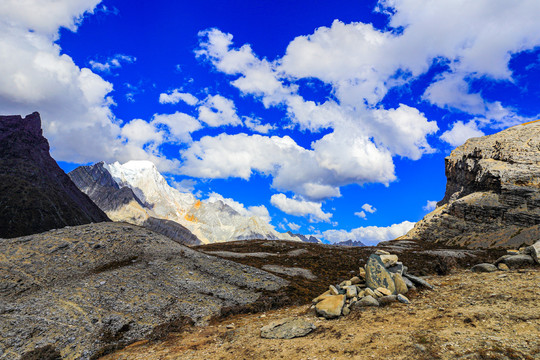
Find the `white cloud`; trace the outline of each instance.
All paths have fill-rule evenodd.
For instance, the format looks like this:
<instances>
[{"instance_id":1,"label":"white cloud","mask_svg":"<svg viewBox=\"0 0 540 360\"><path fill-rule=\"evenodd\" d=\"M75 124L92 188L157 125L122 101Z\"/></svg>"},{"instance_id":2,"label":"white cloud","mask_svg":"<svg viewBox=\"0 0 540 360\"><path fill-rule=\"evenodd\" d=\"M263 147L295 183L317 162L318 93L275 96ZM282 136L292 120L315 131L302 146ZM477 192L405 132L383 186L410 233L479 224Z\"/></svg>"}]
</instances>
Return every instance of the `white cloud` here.
<instances>
[{"instance_id":1,"label":"white cloud","mask_svg":"<svg viewBox=\"0 0 540 360\"><path fill-rule=\"evenodd\" d=\"M485 135L482 131L478 129L477 124L473 121L466 123L461 122L463 121L458 121L453 124L451 129L443 133L440 138L452 146L456 147L463 144L468 139L472 137L479 137Z\"/></svg>"},{"instance_id":2,"label":"white cloud","mask_svg":"<svg viewBox=\"0 0 540 360\"><path fill-rule=\"evenodd\" d=\"M267 223L271 223L271 218L269 213L267 209L264 205L254 206L250 206L246 208L243 204L234 200L230 198L225 198L221 195L216 192L209 194L208 198L204 201L211 203L215 202L220 201L232 208L241 215L251 217L258 217Z\"/></svg>"},{"instance_id":3,"label":"white cloud","mask_svg":"<svg viewBox=\"0 0 540 360\"><path fill-rule=\"evenodd\" d=\"M195 189L195 186L198 182L192 179L184 179L180 181L174 181L173 179L169 179L169 181L174 188L179 191L183 193L193 193Z\"/></svg>"},{"instance_id":4,"label":"white cloud","mask_svg":"<svg viewBox=\"0 0 540 360\"><path fill-rule=\"evenodd\" d=\"M261 134L266 134L270 131L276 129L274 128L276 127L271 124L262 124L260 119L258 119L250 117L244 117L243 120L244 120L244 124L246 127L254 132L263 133Z\"/></svg>"},{"instance_id":5,"label":"white cloud","mask_svg":"<svg viewBox=\"0 0 540 360\"><path fill-rule=\"evenodd\" d=\"M217 127L229 125L233 126L243 124L236 112L235 104L231 100L219 95L212 95L207 97L198 109L199 113L199 120L211 127Z\"/></svg>"},{"instance_id":6,"label":"white cloud","mask_svg":"<svg viewBox=\"0 0 540 360\"><path fill-rule=\"evenodd\" d=\"M190 134L202 128L201 123L196 119L184 113L177 112L173 114L154 114L151 122L156 128L160 128L160 125L165 125L168 130L168 141L175 143L190 143L192 140Z\"/></svg>"},{"instance_id":7,"label":"white cloud","mask_svg":"<svg viewBox=\"0 0 540 360\"><path fill-rule=\"evenodd\" d=\"M423 210L427 211L431 211L435 209L437 205L437 201L434 201L428 200L425 206L423 206Z\"/></svg>"},{"instance_id":8,"label":"white cloud","mask_svg":"<svg viewBox=\"0 0 540 360\"><path fill-rule=\"evenodd\" d=\"M366 203L364 204L363 204L361 208L367 212L372 213L374 213L378 210L371 205L367 203Z\"/></svg>"},{"instance_id":9,"label":"white cloud","mask_svg":"<svg viewBox=\"0 0 540 360\"><path fill-rule=\"evenodd\" d=\"M362 219L367 220L367 216L365 212L363 211L359 211L361 212L355 212L354 215L357 216Z\"/></svg>"},{"instance_id":10,"label":"white cloud","mask_svg":"<svg viewBox=\"0 0 540 360\"><path fill-rule=\"evenodd\" d=\"M159 102L162 104L177 104L180 100L191 106L195 105L200 101L196 97L188 93L180 92L180 89L175 89L169 93L161 93L159 97Z\"/></svg>"},{"instance_id":11,"label":"white cloud","mask_svg":"<svg viewBox=\"0 0 540 360\"><path fill-rule=\"evenodd\" d=\"M415 223L407 221L404 222L385 227L370 226L357 228L350 231L342 230L327 230L322 233L322 237L326 240L332 243L336 243L349 240L360 241L367 245L375 245L381 241L391 240L403 235L413 228Z\"/></svg>"},{"instance_id":12,"label":"white cloud","mask_svg":"<svg viewBox=\"0 0 540 360\"><path fill-rule=\"evenodd\" d=\"M89 62L92 70L100 72L109 73L114 69L122 68L122 63L132 63L136 61L136 57L122 54L117 54L114 56L109 58L103 63L92 60Z\"/></svg>"},{"instance_id":13,"label":"white cloud","mask_svg":"<svg viewBox=\"0 0 540 360\"><path fill-rule=\"evenodd\" d=\"M127 139L128 142L138 147L142 147L149 143L153 143L159 145L163 142L164 138L164 134L156 129L152 125L145 121L141 119L134 119L122 127L121 132L122 136Z\"/></svg>"},{"instance_id":14,"label":"white cloud","mask_svg":"<svg viewBox=\"0 0 540 360\"><path fill-rule=\"evenodd\" d=\"M322 204L320 203L308 201L301 199L289 198L284 194L274 194L271 198L271 204L287 214L298 216L309 216L311 221L319 222L320 221L329 222L332 215L331 213L325 213L322 209Z\"/></svg>"},{"instance_id":15,"label":"white cloud","mask_svg":"<svg viewBox=\"0 0 540 360\"><path fill-rule=\"evenodd\" d=\"M287 226L293 231L297 231L299 230L301 226L291 222L292 223L287 223Z\"/></svg>"}]
</instances>

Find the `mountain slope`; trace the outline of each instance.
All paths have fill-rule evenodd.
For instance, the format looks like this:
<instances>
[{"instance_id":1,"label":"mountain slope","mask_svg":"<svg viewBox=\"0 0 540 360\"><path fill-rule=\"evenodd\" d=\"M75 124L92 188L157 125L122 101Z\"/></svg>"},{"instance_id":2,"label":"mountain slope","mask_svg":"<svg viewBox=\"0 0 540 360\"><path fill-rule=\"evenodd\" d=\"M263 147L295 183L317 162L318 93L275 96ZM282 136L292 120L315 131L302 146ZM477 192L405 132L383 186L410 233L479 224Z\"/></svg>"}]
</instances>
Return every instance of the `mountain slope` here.
<instances>
[{"instance_id":1,"label":"mountain slope","mask_svg":"<svg viewBox=\"0 0 540 360\"><path fill-rule=\"evenodd\" d=\"M445 159L447 184L445 196L434 211L427 215L404 237L440 242L450 245L459 245L473 248L484 247L515 247L536 241L540 235L540 122L534 122L513 127L493 135L470 139L463 145L457 148Z\"/></svg>"},{"instance_id":2,"label":"mountain slope","mask_svg":"<svg viewBox=\"0 0 540 360\"><path fill-rule=\"evenodd\" d=\"M109 221L105 213L74 185L68 176L63 172L49 153L49 143L42 135L40 115L36 112L23 118L19 116L0 116L0 238L9 238L42 232L50 229L96 222Z\"/></svg>"},{"instance_id":3,"label":"mountain slope","mask_svg":"<svg viewBox=\"0 0 540 360\"><path fill-rule=\"evenodd\" d=\"M254 216L247 211L241 213L220 200L211 200L199 201L192 193L183 193L169 186L163 176L159 173L154 164L148 161L130 161L124 164L115 163L111 164L100 163L90 166L79 167L69 174L73 180L81 190L89 195L114 221L126 221L131 223L150 227L163 234L174 230L167 229L167 224L176 223L186 228L203 243L210 243L236 240L259 239L278 239L299 241L297 237L276 232L272 226L259 217ZM170 221L157 226L158 219ZM108 203L108 199L122 197Z\"/></svg>"}]
</instances>

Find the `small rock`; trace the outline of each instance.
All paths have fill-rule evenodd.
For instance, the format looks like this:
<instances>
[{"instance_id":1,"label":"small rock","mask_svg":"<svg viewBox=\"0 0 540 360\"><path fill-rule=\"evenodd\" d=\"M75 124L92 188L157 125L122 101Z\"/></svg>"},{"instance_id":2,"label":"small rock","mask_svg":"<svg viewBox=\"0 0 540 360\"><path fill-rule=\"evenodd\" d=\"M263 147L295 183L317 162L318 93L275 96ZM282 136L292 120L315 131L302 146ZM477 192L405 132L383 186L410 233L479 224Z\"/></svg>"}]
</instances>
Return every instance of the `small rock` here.
<instances>
[{"instance_id":1,"label":"small rock","mask_svg":"<svg viewBox=\"0 0 540 360\"><path fill-rule=\"evenodd\" d=\"M378 250L374 253L377 255L390 255L390 253L384 250Z\"/></svg>"},{"instance_id":2,"label":"small rock","mask_svg":"<svg viewBox=\"0 0 540 360\"><path fill-rule=\"evenodd\" d=\"M229 324L225 326L227 327L225 328L230 329L235 329L235 325L233 324Z\"/></svg>"},{"instance_id":3,"label":"small rock","mask_svg":"<svg viewBox=\"0 0 540 360\"><path fill-rule=\"evenodd\" d=\"M312 323L300 318L286 318L279 320L275 321L261 328L261 337L271 339L290 339L304 336L316 329L316 326Z\"/></svg>"},{"instance_id":4,"label":"small rock","mask_svg":"<svg viewBox=\"0 0 540 360\"><path fill-rule=\"evenodd\" d=\"M347 286L345 287L346 293L346 297L349 298L353 298L357 296L358 294L356 286Z\"/></svg>"},{"instance_id":5,"label":"small rock","mask_svg":"<svg viewBox=\"0 0 540 360\"><path fill-rule=\"evenodd\" d=\"M390 267L396 264L398 260L398 257L399 256L390 254L391 255L380 255L380 258L386 268Z\"/></svg>"},{"instance_id":6,"label":"small rock","mask_svg":"<svg viewBox=\"0 0 540 360\"><path fill-rule=\"evenodd\" d=\"M406 294L408 291L408 287L400 273L395 273L393 276L397 294Z\"/></svg>"},{"instance_id":7,"label":"small rock","mask_svg":"<svg viewBox=\"0 0 540 360\"><path fill-rule=\"evenodd\" d=\"M330 294L333 295L339 295L339 291L335 286L331 285L329 287Z\"/></svg>"},{"instance_id":8,"label":"small rock","mask_svg":"<svg viewBox=\"0 0 540 360\"><path fill-rule=\"evenodd\" d=\"M497 266L497 268L501 271L508 271L509 269L509 267L504 263L499 263Z\"/></svg>"},{"instance_id":9,"label":"small rock","mask_svg":"<svg viewBox=\"0 0 540 360\"><path fill-rule=\"evenodd\" d=\"M387 268L388 271L392 273L399 273L401 276L405 271L406 267L404 266L402 262L397 262L397 263Z\"/></svg>"},{"instance_id":10,"label":"small rock","mask_svg":"<svg viewBox=\"0 0 540 360\"><path fill-rule=\"evenodd\" d=\"M344 288L348 286L351 286L352 284L350 280L346 280L348 281L344 281L339 284L340 286Z\"/></svg>"},{"instance_id":11,"label":"small rock","mask_svg":"<svg viewBox=\"0 0 540 360\"><path fill-rule=\"evenodd\" d=\"M358 277L356 276L352 278L351 277L350 281L352 285L356 285L361 283L363 281Z\"/></svg>"},{"instance_id":12,"label":"small rock","mask_svg":"<svg viewBox=\"0 0 540 360\"><path fill-rule=\"evenodd\" d=\"M497 267L495 265L487 263L482 263L480 264L474 265L471 269L471 271L480 273L483 272L493 272L497 271Z\"/></svg>"},{"instance_id":13,"label":"small rock","mask_svg":"<svg viewBox=\"0 0 540 360\"><path fill-rule=\"evenodd\" d=\"M397 301L397 296L395 295L391 295L387 296L384 296L378 299L377 299L381 307Z\"/></svg>"},{"instance_id":14,"label":"small rock","mask_svg":"<svg viewBox=\"0 0 540 360\"><path fill-rule=\"evenodd\" d=\"M350 308L346 306L344 306L342 310L342 315L346 316L349 315L350 311Z\"/></svg>"},{"instance_id":15,"label":"small rock","mask_svg":"<svg viewBox=\"0 0 540 360\"><path fill-rule=\"evenodd\" d=\"M366 307L375 306L379 306L379 302L372 296L369 295L361 299L357 302L356 301L355 306Z\"/></svg>"},{"instance_id":16,"label":"small rock","mask_svg":"<svg viewBox=\"0 0 540 360\"><path fill-rule=\"evenodd\" d=\"M315 304L321 301L330 296L334 296L329 292L331 291L326 291L326 292L320 295L312 300L312 303Z\"/></svg>"},{"instance_id":17,"label":"small rock","mask_svg":"<svg viewBox=\"0 0 540 360\"><path fill-rule=\"evenodd\" d=\"M362 297L366 296L365 290L361 290L361 291L357 291L357 296L358 298L362 298ZM356 289L358 290L358 288Z\"/></svg>"},{"instance_id":18,"label":"small rock","mask_svg":"<svg viewBox=\"0 0 540 360\"><path fill-rule=\"evenodd\" d=\"M367 278L366 277L366 270L362 267L360 267L358 273L358 277L362 278L363 279Z\"/></svg>"},{"instance_id":19,"label":"small rock","mask_svg":"<svg viewBox=\"0 0 540 360\"><path fill-rule=\"evenodd\" d=\"M534 244L530 246L529 246L525 249L526 253L532 257L536 264L540 264L540 240Z\"/></svg>"},{"instance_id":20,"label":"small rock","mask_svg":"<svg viewBox=\"0 0 540 360\"><path fill-rule=\"evenodd\" d=\"M369 288L367 288L363 291L365 292L365 296L371 296L375 298L376 296L373 290Z\"/></svg>"},{"instance_id":21,"label":"small rock","mask_svg":"<svg viewBox=\"0 0 540 360\"><path fill-rule=\"evenodd\" d=\"M376 298L379 298L384 296L385 295L380 292L376 290L372 291L374 292Z\"/></svg>"},{"instance_id":22,"label":"small rock","mask_svg":"<svg viewBox=\"0 0 540 360\"><path fill-rule=\"evenodd\" d=\"M415 288L414 284L407 278L408 277L402 276L403 281L404 281L408 288L409 289L415 289Z\"/></svg>"},{"instance_id":23,"label":"small rock","mask_svg":"<svg viewBox=\"0 0 540 360\"><path fill-rule=\"evenodd\" d=\"M410 302L408 298L401 294L398 294L397 296L397 300L402 303L406 304L410 304Z\"/></svg>"},{"instance_id":24,"label":"small rock","mask_svg":"<svg viewBox=\"0 0 540 360\"><path fill-rule=\"evenodd\" d=\"M410 280L415 284L426 287L430 289L434 289L434 287L426 281L420 278L409 274L405 274L404 277L408 278Z\"/></svg>"},{"instance_id":25,"label":"small rock","mask_svg":"<svg viewBox=\"0 0 540 360\"><path fill-rule=\"evenodd\" d=\"M327 298L316 304L315 309L318 315L320 315L328 319L335 318L340 316L345 302L345 295L335 295Z\"/></svg>"},{"instance_id":26,"label":"small rock","mask_svg":"<svg viewBox=\"0 0 540 360\"><path fill-rule=\"evenodd\" d=\"M514 249L508 249L507 252L508 255L515 255L519 254L519 251Z\"/></svg>"},{"instance_id":27,"label":"small rock","mask_svg":"<svg viewBox=\"0 0 540 360\"><path fill-rule=\"evenodd\" d=\"M377 291L386 296L392 295L392 292L389 290L385 288L381 287L380 287L375 290L376 291Z\"/></svg>"}]
</instances>

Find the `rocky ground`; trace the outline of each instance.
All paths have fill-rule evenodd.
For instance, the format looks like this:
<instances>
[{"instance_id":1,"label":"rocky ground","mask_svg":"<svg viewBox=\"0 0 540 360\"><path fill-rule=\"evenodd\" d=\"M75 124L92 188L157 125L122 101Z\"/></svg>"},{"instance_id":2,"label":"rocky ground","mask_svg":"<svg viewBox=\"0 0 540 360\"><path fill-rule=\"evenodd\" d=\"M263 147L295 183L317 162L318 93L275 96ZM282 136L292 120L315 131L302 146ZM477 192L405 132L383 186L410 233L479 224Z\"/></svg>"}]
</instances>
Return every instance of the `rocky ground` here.
<instances>
[{"instance_id":1,"label":"rocky ground","mask_svg":"<svg viewBox=\"0 0 540 360\"><path fill-rule=\"evenodd\" d=\"M50 359L45 353L59 354L66 359L91 359L142 338L158 338L172 330L177 330L189 323L205 324L214 316L219 316L222 308L245 307L263 297L265 292L275 292L287 285L287 281L264 271L224 259L200 253L144 228L123 223L99 223L65 228L13 239L0 239L0 359L19 359L21 354L28 355L22 359Z\"/></svg>"},{"instance_id":2,"label":"rocky ground","mask_svg":"<svg viewBox=\"0 0 540 360\"><path fill-rule=\"evenodd\" d=\"M486 273L474 273L467 270L459 270L449 275L427 277L436 289L407 293L412 302L409 306L396 302L385 307L375 308L355 308L348 316L333 320L325 320L317 317L309 305L291 307L257 314L233 316L206 327L193 327L182 333L173 335L163 342L142 342L136 343L117 353L106 356L103 360L152 359L392 359L540 359L540 269L534 268ZM318 327L305 337L283 340L261 338L260 329L271 322L291 316L306 319Z\"/></svg>"}]
</instances>

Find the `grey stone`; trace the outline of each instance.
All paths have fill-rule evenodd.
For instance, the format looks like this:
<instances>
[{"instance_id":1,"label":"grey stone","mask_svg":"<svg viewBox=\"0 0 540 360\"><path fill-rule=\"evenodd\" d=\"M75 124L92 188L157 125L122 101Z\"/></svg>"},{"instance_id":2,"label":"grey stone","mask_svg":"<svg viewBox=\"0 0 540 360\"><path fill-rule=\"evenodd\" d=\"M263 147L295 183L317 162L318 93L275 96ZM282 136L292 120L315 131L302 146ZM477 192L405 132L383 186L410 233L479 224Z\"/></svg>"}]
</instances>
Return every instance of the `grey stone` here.
<instances>
[{"instance_id":1,"label":"grey stone","mask_svg":"<svg viewBox=\"0 0 540 360\"><path fill-rule=\"evenodd\" d=\"M410 289L415 289L415 285L413 284L411 280L410 280L404 275L406 275L405 273L402 277L402 279L405 283L409 290Z\"/></svg>"},{"instance_id":2,"label":"grey stone","mask_svg":"<svg viewBox=\"0 0 540 360\"><path fill-rule=\"evenodd\" d=\"M378 299L377 299L381 307L397 301L397 296L395 295L391 295L387 296L384 296Z\"/></svg>"},{"instance_id":3,"label":"grey stone","mask_svg":"<svg viewBox=\"0 0 540 360\"><path fill-rule=\"evenodd\" d=\"M410 300L408 298L401 294L398 294L397 296L397 300L402 303L406 304L410 304Z\"/></svg>"},{"instance_id":4,"label":"grey stone","mask_svg":"<svg viewBox=\"0 0 540 360\"><path fill-rule=\"evenodd\" d=\"M471 269L471 271L476 272L493 272L497 271L497 266L487 263L482 263L480 264L474 265Z\"/></svg>"},{"instance_id":5,"label":"grey stone","mask_svg":"<svg viewBox=\"0 0 540 360\"><path fill-rule=\"evenodd\" d=\"M429 288L429 289L433 289L434 287L426 281L419 277L414 276L410 274L405 274L404 277L409 279L412 282L417 285Z\"/></svg>"},{"instance_id":6,"label":"grey stone","mask_svg":"<svg viewBox=\"0 0 540 360\"><path fill-rule=\"evenodd\" d=\"M354 306L365 307L375 306L379 306L379 302L372 296L369 295L364 297L354 304Z\"/></svg>"},{"instance_id":7,"label":"grey stone","mask_svg":"<svg viewBox=\"0 0 540 360\"><path fill-rule=\"evenodd\" d=\"M388 271L392 273L399 273L401 276L404 272L404 268L405 268L402 262L396 262L395 264L387 268Z\"/></svg>"},{"instance_id":8,"label":"grey stone","mask_svg":"<svg viewBox=\"0 0 540 360\"><path fill-rule=\"evenodd\" d=\"M279 320L275 321L261 328L261 337L269 339L290 339L305 336L317 328L313 323L306 320L298 318L287 318Z\"/></svg>"},{"instance_id":9,"label":"grey stone","mask_svg":"<svg viewBox=\"0 0 540 360\"><path fill-rule=\"evenodd\" d=\"M517 255L511 255L503 260L501 262L505 264L510 268L519 268L533 265L535 262L531 256L529 255L519 254Z\"/></svg>"},{"instance_id":10,"label":"grey stone","mask_svg":"<svg viewBox=\"0 0 540 360\"><path fill-rule=\"evenodd\" d=\"M532 257L536 264L540 264L540 241L538 241L532 245L527 247L526 250L526 254L530 255Z\"/></svg>"},{"instance_id":11,"label":"grey stone","mask_svg":"<svg viewBox=\"0 0 540 360\"><path fill-rule=\"evenodd\" d=\"M369 257L366 267L366 284L369 288L374 289L381 287L385 288L391 291L391 293L395 293L395 286L394 281L390 272L388 272L386 268L379 255L373 254Z\"/></svg>"}]
</instances>

